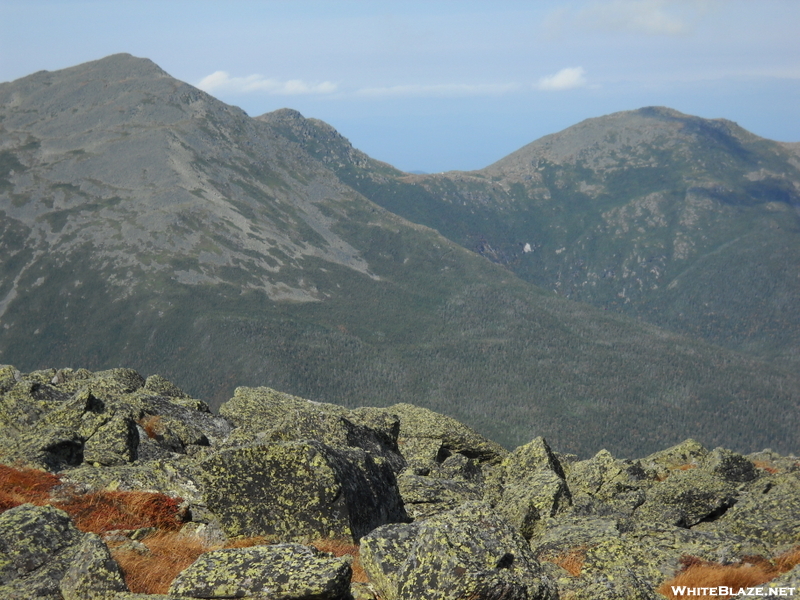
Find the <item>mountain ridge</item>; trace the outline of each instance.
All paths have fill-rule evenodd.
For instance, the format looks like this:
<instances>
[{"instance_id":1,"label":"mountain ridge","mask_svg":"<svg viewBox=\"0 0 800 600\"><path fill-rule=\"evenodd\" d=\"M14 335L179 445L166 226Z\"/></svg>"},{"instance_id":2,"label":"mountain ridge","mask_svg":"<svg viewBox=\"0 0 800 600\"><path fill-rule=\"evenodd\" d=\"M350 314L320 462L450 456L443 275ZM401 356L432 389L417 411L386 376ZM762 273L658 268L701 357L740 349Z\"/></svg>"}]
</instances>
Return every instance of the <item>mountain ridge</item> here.
<instances>
[{"instance_id":1,"label":"mountain ridge","mask_svg":"<svg viewBox=\"0 0 800 600\"><path fill-rule=\"evenodd\" d=\"M800 357L800 324L791 317L800 289L795 265L800 263L800 167L792 146L754 136L731 121L700 119L666 108L652 107L591 119L536 141L479 171L396 178L390 184L355 176L346 181L386 208L436 229L448 238L505 266L522 278L564 296L629 315L747 353L791 369Z\"/></svg>"},{"instance_id":2,"label":"mountain ridge","mask_svg":"<svg viewBox=\"0 0 800 600\"><path fill-rule=\"evenodd\" d=\"M480 174L408 175L366 156L328 125L287 110L252 118L128 55L118 56L0 86L0 208L3 228L0 240L0 360L27 370L54 364L96 369L127 365L148 373L158 371L214 405L230 397L232 383L270 386L296 395L350 406L388 405L407 400L453 416L511 447L543 434L562 450L590 455L601 446L630 455L690 437L743 450L790 447L797 424L792 408L800 397L800 377L755 359L590 306L565 300L518 277L507 265L485 260L502 255L488 238L479 253L442 236L448 229L428 220L459 188L458 177L501 187ZM420 214L393 210L391 194ZM764 426L750 432L747 428L760 419ZM452 231L465 226L451 218ZM749 431L743 448L740 431Z\"/></svg>"}]
</instances>

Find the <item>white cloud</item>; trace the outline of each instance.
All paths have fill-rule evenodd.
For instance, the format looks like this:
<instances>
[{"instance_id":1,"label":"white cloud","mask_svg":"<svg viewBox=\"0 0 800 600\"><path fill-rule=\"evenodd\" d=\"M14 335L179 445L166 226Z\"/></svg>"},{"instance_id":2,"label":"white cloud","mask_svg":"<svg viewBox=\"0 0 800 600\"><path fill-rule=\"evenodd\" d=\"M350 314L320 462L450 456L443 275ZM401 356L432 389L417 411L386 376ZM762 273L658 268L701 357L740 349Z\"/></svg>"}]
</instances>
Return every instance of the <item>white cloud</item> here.
<instances>
[{"instance_id":1,"label":"white cloud","mask_svg":"<svg viewBox=\"0 0 800 600\"><path fill-rule=\"evenodd\" d=\"M201 79L197 87L209 93L216 92L241 93L262 92L273 95L329 94L336 91L337 85L328 81L315 84L311 84L298 79L285 81L267 78L260 75L252 75L245 77L231 77L226 71L217 71Z\"/></svg>"},{"instance_id":2,"label":"white cloud","mask_svg":"<svg viewBox=\"0 0 800 600\"><path fill-rule=\"evenodd\" d=\"M579 11L578 18L581 23L595 29L604 29L614 31L621 31L651 35L664 35L671 36L682 35L688 32L689 28L685 22L674 14L670 14L665 8L668 3L664 0L614 0L606 2L596 2Z\"/></svg>"},{"instance_id":3,"label":"white cloud","mask_svg":"<svg viewBox=\"0 0 800 600\"><path fill-rule=\"evenodd\" d=\"M587 82L585 77L586 71L581 67L569 67L563 69L552 75L541 78L537 85L537 89L545 91L561 91L585 86Z\"/></svg>"},{"instance_id":4,"label":"white cloud","mask_svg":"<svg viewBox=\"0 0 800 600\"><path fill-rule=\"evenodd\" d=\"M521 87L517 84L442 84L424 85L420 84L402 85L384 87L362 88L355 93L360 96L381 97L453 97L476 96L497 96L516 91Z\"/></svg>"}]
</instances>

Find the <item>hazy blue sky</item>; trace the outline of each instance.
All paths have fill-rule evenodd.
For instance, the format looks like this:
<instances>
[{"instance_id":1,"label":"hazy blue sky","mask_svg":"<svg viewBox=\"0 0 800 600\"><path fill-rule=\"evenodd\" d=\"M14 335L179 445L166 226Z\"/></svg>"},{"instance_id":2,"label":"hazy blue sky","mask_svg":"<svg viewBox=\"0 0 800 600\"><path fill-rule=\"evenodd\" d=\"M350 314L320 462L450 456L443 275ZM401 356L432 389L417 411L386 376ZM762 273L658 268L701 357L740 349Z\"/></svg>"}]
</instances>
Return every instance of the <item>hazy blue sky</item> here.
<instances>
[{"instance_id":1,"label":"hazy blue sky","mask_svg":"<svg viewBox=\"0 0 800 600\"><path fill-rule=\"evenodd\" d=\"M197 86L255 116L285 106L330 123L367 154L406 170L434 171L481 168L536 139L587 118L648 105L662 105L705 117L730 119L759 135L783 141L800 141L800 2L793 0L688 0L482 1L328 1L186 0L88 1L0 0L0 81L12 80L42 69L55 70L123 51L153 60L173 76Z\"/></svg>"}]
</instances>

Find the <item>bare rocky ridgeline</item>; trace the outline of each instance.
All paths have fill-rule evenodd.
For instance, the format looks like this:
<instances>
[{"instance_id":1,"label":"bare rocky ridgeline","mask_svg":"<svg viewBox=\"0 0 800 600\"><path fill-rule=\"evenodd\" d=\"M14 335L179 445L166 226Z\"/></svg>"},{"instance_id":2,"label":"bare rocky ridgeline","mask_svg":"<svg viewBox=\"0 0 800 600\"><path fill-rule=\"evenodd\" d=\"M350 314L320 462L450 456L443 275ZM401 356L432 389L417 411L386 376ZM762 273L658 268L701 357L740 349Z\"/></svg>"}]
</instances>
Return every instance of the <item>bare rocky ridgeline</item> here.
<instances>
[{"instance_id":1,"label":"bare rocky ridgeline","mask_svg":"<svg viewBox=\"0 0 800 600\"><path fill-rule=\"evenodd\" d=\"M355 409L310 401L266 388L239 388L217 415L159 375L144 378L130 368L105 371L54 369L26 373L0 366L0 464L53 471L68 489L157 492L182 499L184 539L224 540L242 536L266 536L269 544L207 551L175 578L166 596L131 594L107 545L113 539L149 551L140 543L150 532L117 530L101 536L77 530L67 513L48 505L21 504L0 514L0 594L4 598L132 600L136 598L266 598L331 600L507 598L511 600L661 598L656 589L678 571L687 556L722 564L777 556L800 542L800 460L767 450L746 456L721 448L710 450L691 440L635 460L620 460L603 450L585 461L553 451L541 437L510 452L453 419L409 404ZM355 544L368 581L350 582L353 556L336 557L310 547L308 539L333 538ZM787 587L800 585L800 566L777 576L772 585Z\"/></svg>"}]
</instances>

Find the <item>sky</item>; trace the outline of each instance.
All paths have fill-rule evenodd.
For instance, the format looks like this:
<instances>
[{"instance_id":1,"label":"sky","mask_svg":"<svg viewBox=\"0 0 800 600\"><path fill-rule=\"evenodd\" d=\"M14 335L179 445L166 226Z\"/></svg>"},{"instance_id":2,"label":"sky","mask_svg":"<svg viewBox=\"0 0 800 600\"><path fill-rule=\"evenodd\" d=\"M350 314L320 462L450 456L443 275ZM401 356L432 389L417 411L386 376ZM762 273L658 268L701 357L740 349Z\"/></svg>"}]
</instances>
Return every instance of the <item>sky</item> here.
<instances>
[{"instance_id":1,"label":"sky","mask_svg":"<svg viewBox=\"0 0 800 600\"><path fill-rule=\"evenodd\" d=\"M151 59L174 77L198 87L254 116L287 106L332 125L363 152L406 171L469 170L483 168L536 139L592 117L654 105L665 106L705 118L728 118L758 135L780 141L800 141L800 2L793 0L588 0L581 1L359 0L318 1L304 0L112 0L0 0L0 82L10 81L40 70L57 70L120 52Z\"/></svg>"}]
</instances>

